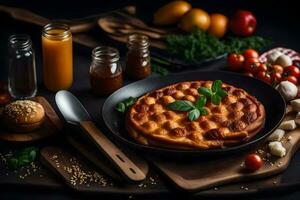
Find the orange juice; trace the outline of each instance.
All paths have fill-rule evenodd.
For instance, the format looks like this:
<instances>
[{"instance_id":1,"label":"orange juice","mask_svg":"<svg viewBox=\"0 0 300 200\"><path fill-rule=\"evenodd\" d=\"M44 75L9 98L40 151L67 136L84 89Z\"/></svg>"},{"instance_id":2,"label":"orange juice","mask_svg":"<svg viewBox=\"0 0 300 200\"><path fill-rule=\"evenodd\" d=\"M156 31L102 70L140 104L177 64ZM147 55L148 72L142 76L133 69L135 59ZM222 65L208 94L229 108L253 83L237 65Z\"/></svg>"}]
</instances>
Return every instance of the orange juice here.
<instances>
[{"instance_id":1,"label":"orange juice","mask_svg":"<svg viewBox=\"0 0 300 200\"><path fill-rule=\"evenodd\" d=\"M70 31L68 26L64 24L47 24L43 29L42 41L43 59L43 76L44 84L48 89L52 91L56 91L70 88L72 84L73 80L73 66L72 43L72 35Z\"/></svg>"}]
</instances>

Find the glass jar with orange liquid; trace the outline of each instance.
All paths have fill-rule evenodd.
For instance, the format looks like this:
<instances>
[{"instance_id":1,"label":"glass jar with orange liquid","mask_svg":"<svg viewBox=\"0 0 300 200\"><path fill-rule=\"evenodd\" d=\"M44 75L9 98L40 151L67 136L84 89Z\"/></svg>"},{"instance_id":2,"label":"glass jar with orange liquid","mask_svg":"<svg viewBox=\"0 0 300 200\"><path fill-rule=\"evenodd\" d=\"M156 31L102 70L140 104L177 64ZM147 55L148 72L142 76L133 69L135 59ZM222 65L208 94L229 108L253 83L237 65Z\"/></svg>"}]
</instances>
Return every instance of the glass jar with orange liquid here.
<instances>
[{"instance_id":1,"label":"glass jar with orange liquid","mask_svg":"<svg viewBox=\"0 0 300 200\"><path fill-rule=\"evenodd\" d=\"M73 66L72 39L72 35L69 28L66 24L55 23L51 23L43 27L42 36L43 63L43 76L44 84L48 89L52 91L56 91L70 88L72 84L73 80Z\"/></svg>"}]
</instances>

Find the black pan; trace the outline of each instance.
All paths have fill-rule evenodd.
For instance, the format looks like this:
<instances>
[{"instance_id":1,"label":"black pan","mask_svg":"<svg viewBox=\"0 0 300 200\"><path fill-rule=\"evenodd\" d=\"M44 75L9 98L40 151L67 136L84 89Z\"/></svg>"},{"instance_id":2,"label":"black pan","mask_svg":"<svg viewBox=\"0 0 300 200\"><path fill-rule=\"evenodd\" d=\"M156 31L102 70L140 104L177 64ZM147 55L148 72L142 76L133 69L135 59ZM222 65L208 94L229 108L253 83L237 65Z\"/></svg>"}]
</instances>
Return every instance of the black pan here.
<instances>
[{"instance_id":1,"label":"black pan","mask_svg":"<svg viewBox=\"0 0 300 200\"><path fill-rule=\"evenodd\" d=\"M102 116L105 124L115 138L129 146L136 149L146 151L147 153L171 156L190 156L217 155L237 152L241 150L245 150L254 145L271 134L280 123L284 117L286 104L279 92L271 86L257 79L234 73L219 71L207 71L205 72L196 72L182 73L178 75L172 75L165 77L150 78L132 83L118 90L108 97L103 105L102 112ZM264 105L266 112L266 120L263 129L255 136L245 143L235 146L222 149L196 150L181 150L142 145L134 141L128 134L124 125L124 116L116 111L114 107L119 102L131 96L135 97L139 97L149 92L162 87L182 81L203 80L215 80L219 79L224 82L246 90L250 94L254 96Z\"/></svg>"}]
</instances>

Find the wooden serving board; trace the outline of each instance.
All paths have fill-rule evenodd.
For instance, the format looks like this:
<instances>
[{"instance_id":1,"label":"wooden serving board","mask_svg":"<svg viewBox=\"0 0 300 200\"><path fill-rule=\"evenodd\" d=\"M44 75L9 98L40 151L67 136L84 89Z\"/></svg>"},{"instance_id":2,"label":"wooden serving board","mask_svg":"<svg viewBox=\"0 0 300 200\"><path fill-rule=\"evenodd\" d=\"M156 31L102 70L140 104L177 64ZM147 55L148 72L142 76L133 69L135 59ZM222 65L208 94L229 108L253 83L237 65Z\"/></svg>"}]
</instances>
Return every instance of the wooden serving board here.
<instances>
[{"instance_id":1,"label":"wooden serving board","mask_svg":"<svg viewBox=\"0 0 300 200\"><path fill-rule=\"evenodd\" d=\"M195 161L185 162L165 160L154 158L152 160L154 164L176 187L189 192L194 192L225 184L226 183L240 182L263 178L269 176L271 176L283 172L288 166L295 153L300 145L300 128L298 128L293 131L286 133L282 141L284 147L286 148L287 152L286 156L282 158L272 156L268 153L267 142L261 144L254 150L240 154L214 159L202 161ZM255 172L251 173L245 171L243 167L243 162L247 154L257 152L264 160L264 164L262 168Z\"/></svg>"},{"instance_id":2,"label":"wooden serving board","mask_svg":"<svg viewBox=\"0 0 300 200\"><path fill-rule=\"evenodd\" d=\"M69 187L77 191L84 192L94 192L110 194L127 194L134 193L132 194L157 193L162 193L166 192L165 187L160 183L161 181L157 174L149 173L146 179L141 182L135 183L123 183L111 178L110 176L94 165L92 165L80 156L75 156L74 152L55 146L43 148L40 152L40 160L44 166L45 166L60 177L60 181L61 180ZM101 157L98 157L99 161L102 162Z\"/></svg>"},{"instance_id":3,"label":"wooden serving board","mask_svg":"<svg viewBox=\"0 0 300 200\"><path fill-rule=\"evenodd\" d=\"M104 156L102 152L90 145L90 141L80 135L75 133L71 134L73 135L68 134L66 138L69 143L82 155L99 169L104 172L108 175L115 181L120 182L124 182L129 180L127 179L119 173L108 159ZM141 157L137 157L135 153L124 148L122 148L122 151L140 168L143 173L147 175L149 171L149 166L147 162L143 159Z\"/></svg>"},{"instance_id":4,"label":"wooden serving board","mask_svg":"<svg viewBox=\"0 0 300 200\"><path fill-rule=\"evenodd\" d=\"M44 97L38 96L31 99L31 100L35 101L41 104L43 107L45 111L45 121L44 121L42 126L37 130L32 132L21 133L11 132L1 125L0 134L0 140L12 142L24 143L25 142L33 142L39 140L44 139L52 135L54 135L61 131L63 127L63 125L56 113L49 103Z\"/></svg>"}]
</instances>

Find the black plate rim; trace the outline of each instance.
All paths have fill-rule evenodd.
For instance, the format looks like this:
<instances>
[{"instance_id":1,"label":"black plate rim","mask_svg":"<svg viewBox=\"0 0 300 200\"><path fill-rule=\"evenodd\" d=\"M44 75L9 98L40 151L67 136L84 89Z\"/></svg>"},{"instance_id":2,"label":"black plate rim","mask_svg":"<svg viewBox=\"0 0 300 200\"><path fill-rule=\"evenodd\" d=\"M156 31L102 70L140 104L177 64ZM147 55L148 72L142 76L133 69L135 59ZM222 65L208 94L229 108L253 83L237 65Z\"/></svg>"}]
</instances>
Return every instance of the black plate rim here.
<instances>
[{"instance_id":1,"label":"black plate rim","mask_svg":"<svg viewBox=\"0 0 300 200\"><path fill-rule=\"evenodd\" d=\"M139 144L133 141L128 140L120 135L114 133L113 129L107 124L109 124L104 116L105 116L105 108L111 98L121 90L122 90L144 81L149 81L149 79L154 80L162 78L163 77L151 77L147 79L140 80L129 84L119 89L110 95L104 102L100 111L102 119L106 127L112 134L117 140L130 147L133 147L139 149L151 151L158 151L164 153L180 154L193 155L198 154L202 155L207 154L216 154L216 155L224 153L232 152L252 146L258 143L270 135L280 125L284 118L285 114L286 107L286 103L283 97L275 88L268 84L258 79L251 77L247 77L241 74L233 72L223 71L203 71L200 73L220 73L237 76L241 76L245 78L253 79L267 85L272 90L278 94L281 98L283 105L284 112L280 119L272 129L268 132L258 138L239 145L222 149L218 149L196 150L189 150L165 148L162 147L150 146ZM191 72L186 72L178 74L171 74L166 77L174 77L174 80L177 77L194 73L190 71Z\"/></svg>"}]
</instances>

